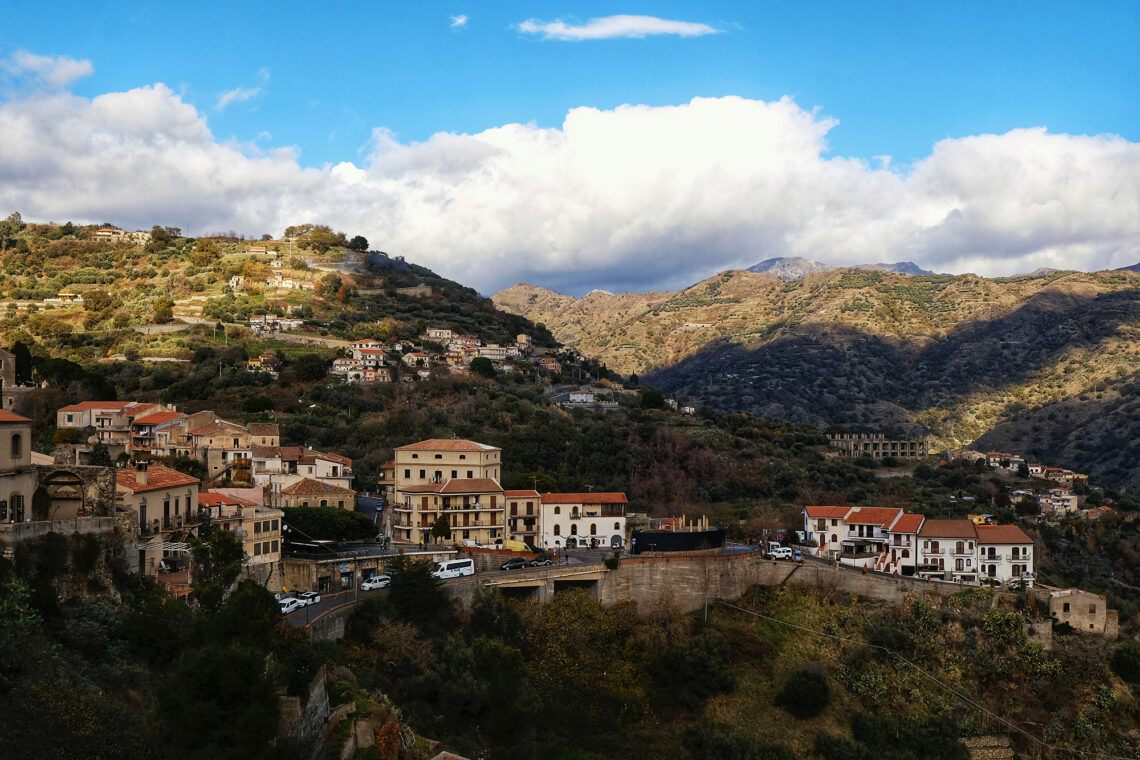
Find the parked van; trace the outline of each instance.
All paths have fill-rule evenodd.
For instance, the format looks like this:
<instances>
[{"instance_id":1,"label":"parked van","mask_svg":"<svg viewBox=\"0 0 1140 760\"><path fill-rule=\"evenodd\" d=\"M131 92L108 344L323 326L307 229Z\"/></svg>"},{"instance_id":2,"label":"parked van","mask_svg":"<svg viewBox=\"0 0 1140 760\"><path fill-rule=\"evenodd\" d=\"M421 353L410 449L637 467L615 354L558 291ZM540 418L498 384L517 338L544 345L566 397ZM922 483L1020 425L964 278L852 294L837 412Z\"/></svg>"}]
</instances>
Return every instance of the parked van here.
<instances>
[{"instance_id":1,"label":"parked van","mask_svg":"<svg viewBox=\"0 0 1140 760\"><path fill-rule=\"evenodd\" d=\"M475 568L473 559L461 559L459 560L451 560L438 563L432 575L440 579L444 579L475 574Z\"/></svg>"}]
</instances>

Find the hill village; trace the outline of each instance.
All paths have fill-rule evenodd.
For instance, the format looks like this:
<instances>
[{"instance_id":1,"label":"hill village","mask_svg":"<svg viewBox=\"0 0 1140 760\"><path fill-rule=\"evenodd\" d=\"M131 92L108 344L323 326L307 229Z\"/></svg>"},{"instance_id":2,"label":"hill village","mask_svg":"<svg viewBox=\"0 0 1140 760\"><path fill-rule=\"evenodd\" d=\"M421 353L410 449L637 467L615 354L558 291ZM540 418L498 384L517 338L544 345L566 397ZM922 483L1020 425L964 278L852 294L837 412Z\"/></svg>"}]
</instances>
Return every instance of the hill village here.
<instances>
[{"instance_id":1,"label":"hill village","mask_svg":"<svg viewBox=\"0 0 1140 760\"><path fill-rule=\"evenodd\" d=\"M401 552L427 555L437 560L458 554L531 555L582 548L645 553L650 547L636 545L639 530L691 530L685 517L651 519L644 514L629 512L626 494L609 492L559 493L503 489L501 449L469 440L435 439L400 447L381 471L379 494L356 491L351 460L339 454L283 442L275 422L232 423L206 411L185 414L172 405L131 401L84 401L58 409L56 427L84 432L84 442L60 445L51 457L31 451L32 420L5 410L0 418L5 452L0 510L0 544L9 556L21 541L48 533L101 535L121 547L123 561L131 571L152 576L182 595L190 594L189 543L205 520L242 537L248 574L273 590L343 591L385 571L385 562ZM1017 525L997 525L987 513L960 519L932 519L897 508L807 505L802 510L802 525L786 531L810 561L825 561L877 573L973 585L1034 586L1038 553L1033 540ZM1040 520L1096 516L1098 510L1080 510L1080 498L1069 490L1088 478L1000 452L956 452L988 469L1035 477L1043 488L1012 493L1039 506ZM289 532L282 510L296 507L363 512L374 521L376 540L349 547ZM832 435L831 456L913 461L929 457L925 440L889 440L881 435ZM379 361L389 348L367 340L353 344L351 362ZM429 336L464 344L449 350L447 360L468 346L464 337L430 332ZM196 461L203 477L186 474L171 466L176 461ZM10 372L11 355L0 359Z\"/></svg>"}]
</instances>

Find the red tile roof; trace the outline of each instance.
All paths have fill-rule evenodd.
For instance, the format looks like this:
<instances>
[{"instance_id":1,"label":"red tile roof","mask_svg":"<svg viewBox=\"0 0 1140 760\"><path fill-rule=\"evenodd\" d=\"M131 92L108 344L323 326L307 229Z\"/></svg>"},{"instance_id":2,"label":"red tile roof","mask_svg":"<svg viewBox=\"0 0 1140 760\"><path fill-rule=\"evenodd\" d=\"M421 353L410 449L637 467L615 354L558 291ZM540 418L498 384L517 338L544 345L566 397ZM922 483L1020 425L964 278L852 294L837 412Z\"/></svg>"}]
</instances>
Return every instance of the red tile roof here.
<instances>
[{"instance_id":1,"label":"red tile roof","mask_svg":"<svg viewBox=\"0 0 1140 760\"><path fill-rule=\"evenodd\" d=\"M275 423L250 423L247 427L250 434L257 436L279 436L279 426Z\"/></svg>"},{"instance_id":2,"label":"red tile roof","mask_svg":"<svg viewBox=\"0 0 1140 760\"><path fill-rule=\"evenodd\" d=\"M189 431L189 435L194 436L204 436L217 434L229 429L229 430L238 429L244 432L245 428L238 424L223 420L217 420L214 422Z\"/></svg>"},{"instance_id":3,"label":"red tile roof","mask_svg":"<svg viewBox=\"0 0 1140 760\"><path fill-rule=\"evenodd\" d=\"M126 401L109 401L105 402L93 401L85 401L79 403L62 407L59 411L76 411L99 410L121 410L136 402Z\"/></svg>"},{"instance_id":4,"label":"red tile roof","mask_svg":"<svg viewBox=\"0 0 1140 760\"><path fill-rule=\"evenodd\" d=\"M0 422L31 423L31 420L11 412L0 410Z\"/></svg>"},{"instance_id":5,"label":"red tile roof","mask_svg":"<svg viewBox=\"0 0 1140 760\"><path fill-rule=\"evenodd\" d=\"M502 493L502 488L495 480L487 478L461 479L455 478L446 481L440 491L441 494L468 494L491 493Z\"/></svg>"},{"instance_id":6,"label":"red tile roof","mask_svg":"<svg viewBox=\"0 0 1140 760\"><path fill-rule=\"evenodd\" d=\"M888 508L860 507L855 509L843 520L847 523L855 524L887 526L897 518L902 512L902 508Z\"/></svg>"},{"instance_id":7,"label":"red tile roof","mask_svg":"<svg viewBox=\"0 0 1140 760\"><path fill-rule=\"evenodd\" d=\"M587 493L545 493L541 495L542 504L625 504L629 502L623 492L589 492Z\"/></svg>"},{"instance_id":8,"label":"red tile roof","mask_svg":"<svg viewBox=\"0 0 1140 760\"><path fill-rule=\"evenodd\" d=\"M538 492L533 490L508 490L504 492L504 496L508 498L538 498L539 496Z\"/></svg>"},{"instance_id":9,"label":"red tile roof","mask_svg":"<svg viewBox=\"0 0 1140 760\"><path fill-rule=\"evenodd\" d=\"M430 439L394 449L398 451L433 451L466 452L499 451L500 448L467 440L457 439Z\"/></svg>"},{"instance_id":10,"label":"red tile roof","mask_svg":"<svg viewBox=\"0 0 1140 760\"><path fill-rule=\"evenodd\" d=\"M147 472L147 481L145 485L137 482L137 468L125 468L116 470L117 484L130 489L134 493L146 492L188 485L199 485L199 479L160 465L149 465Z\"/></svg>"},{"instance_id":11,"label":"red tile roof","mask_svg":"<svg viewBox=\"0 0 1140 760\"><path fill-rule=\"evenodd\" d=\"M844 518L851 511L852 507L846 506L807 506L804 508L808 517L816 519L821 518Z\"/></svg>"},{"instance_id":12,"label":"red tile roof","mask_svg":"<svg viewBox=\"0 0 1140 760\"><path fill-rule=\"evenodd\" d=\"M226 506L255 506L253 503L237 497L226 494L211 492L204 492L198 494L198 503L200 507Z\"/></svg>"},{"instance_id":13,"label":"red tile roof","mask_svg":"<svg viewBox=\"0 0 1140 760\"><path fill-rule=\"evenodd\" d=\"M337 486L324 483L311 479L305 478L283 489L282 493L287 495L302 496L345 495L355 495L354 491Z\"/></svg>"},{"instance_id":14,"label":"red tile roof","mask_svg":"<svg viewBox=\"0 0 1140 760\"><path fill-rule=\"evenodd\" d=\"M924 523L919 533L920 537L941 538L977 538L977 526L969 519L928 519Z\"/></svg>"},{"instance_id":15,"label":"red tile roof","mask_svg":"<svg viewBox=\"0 0 1140 760\"><path fill-rule=\"evenodd\" d=\"M182 413L170 411L172 412L158 412L135 418L133 424L160 424L185 417Z\"/></svg>"},{"instance_id":16,"label":"red tile roof","mask_svg":"<svg viewBox=\"0 0 1140 760\"><path fill-rule=\"evenodd\" d=\"M977 535L979 543L994 544L1032 544L1033 540L1019 527L1014 525L983 525L977 527Z\"/></svg>"},{"instance_id":17,"label":"red tile roof","mask_svg":"<svg viewBox=\"0 0 1140 760\"><path fill-rule=\"evenodd\" d=\"M889 527L890 532L907 533L914 533L919 530L922 525L924 518L922 514L904 513Z\"/></svg>"}]
</instances>

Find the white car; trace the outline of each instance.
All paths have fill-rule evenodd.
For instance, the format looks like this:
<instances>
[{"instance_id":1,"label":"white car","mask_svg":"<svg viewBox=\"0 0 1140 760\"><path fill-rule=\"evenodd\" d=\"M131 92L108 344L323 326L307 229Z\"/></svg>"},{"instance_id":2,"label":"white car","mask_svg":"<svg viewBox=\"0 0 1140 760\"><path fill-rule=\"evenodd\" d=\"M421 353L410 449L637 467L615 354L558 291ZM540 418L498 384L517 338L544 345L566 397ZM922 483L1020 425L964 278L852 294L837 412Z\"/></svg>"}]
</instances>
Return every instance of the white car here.
<instances>
[{"instance_id":1,"label":"white car","mask_svg":"<svg viewBox=\"0 0 1140 760\"><path fill-rule=\"evenodd\" d=\"M279 600L279 605L281 614L286 615L291 613L305 606L305 604L298 599L291 597L285 597Z\"/></svg>"},{"instance_id":2,"label":"white car","mask_svg":"<svg viewBox=\"0 0 1140 760\"><path fill-rule=\"evenodd\" d=\"M770 556L775 559L791 559L794 551L789 547L781 546L770 550Z\"/></svg>"},{"instance_id":3,"label":"white car","mask_svg":"<svg viewBox=\"0 0 1140 760\"><path fill-rule=\"evenodd\" d=\"M391 585L391 577L388 575L379 575L364 580L361 584L360 588L365 591L386 588Z\"/></svg>"},{"instance_id":4,"label":"white car","mask_svg":"<svg viewBox=\"0 0 1140 760\"><path fill-rule=\"evenodd\" d=\"M321 598L318 592L301 592L296 595L296 597L303 605L310 606L319 603Z\"/></svg>"}]
</instances>

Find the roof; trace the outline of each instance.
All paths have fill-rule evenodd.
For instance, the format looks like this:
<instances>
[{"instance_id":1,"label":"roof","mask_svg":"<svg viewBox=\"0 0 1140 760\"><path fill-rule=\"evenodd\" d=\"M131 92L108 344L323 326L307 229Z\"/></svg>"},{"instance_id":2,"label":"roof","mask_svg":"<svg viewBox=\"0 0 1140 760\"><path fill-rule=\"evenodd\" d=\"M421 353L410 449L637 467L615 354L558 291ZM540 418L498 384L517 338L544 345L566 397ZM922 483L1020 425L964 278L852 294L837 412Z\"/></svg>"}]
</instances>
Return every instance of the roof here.
<instances>
[{"instance_id":1,"label":"roof","mask_svg":"<svg viewBox=\"0 0 1140 760\"><path fill-rule=\"evenodd\" d=\"M0 422L29 423L29 425L32 421L25 417L6 411L0 410Z\"/></svg>"},{"instance_id":2,"label":"roof","mask_svg":"<svg viewBox=\"0 0 1140 760\"><path fill-rule=\"evenodd\" d=\"M586 493L545 493L541 495L542 504L625 504L629 502L623 492L588 492Z\"/></svg>"},{"instance_id":3,"label":"roof","mask_svg":"<svg viewBox=\"0 0 1140 760\"><path fill-rule=\"evenodd\" d=\"M917 532L923 523L924 516L920 514L908 513L903 513L889 528L890 532L913 533Z\"/></svg>"},{"instance_id":4,"label":"roof","mask_svg":"<svg viewBox=\"0 0 1140 760\"><path fill-rule=\"evenodd\" d=\"M440 491L441 494L457 494L502 492L502 488L495 480L488 478L479 478L467 479L456 478L445 481Z\"/></svg>"},{"instance_id":5,"label":"roof","mask_svg":"<svg viewBox=\"0 0 1140 760\"><path fill-rule=\"evenodd\" d=\"M354 491L341 487L320 482L309 478L305 478L281 490L281 494L300 496L343 495L355 495Z\"/></svg>"},{"instance_id":6,"label":"roof","mask_svg":"<svg viewBox=\"0 0 1140 760\"><path fill-rule=\"evenodd\" d=\"M158 412L134 418L134 424L149 424L153 425L160 424L184 417L186 416L179 412L171 411L166 412Z\"/></svg>"},{"instance_id":7,"label":"roof","mask_svg":"<svg viewBox=\"0 0 1140 760\"><path fill-rule=\"evenodd\" d=\"M538 498L539 496L538 492L533 490L508 490L504 492L504 496L508 498Z\"/></svg>"},{"instance_id":8,"label":"roof","mask_svg":"<svg viewBox=\"0 0 1140 760\"><path fill-rule=\"evenodd\" d=\"M116 469L116 479L118 485L129 489L135 493L159 490L186 485L199 485L199 479L160 465L150 465L147 471L147 484L140 484L137 480L137 467Z\"/></svg>"},{"instance_id":9,"label":"roof","mask_svg":"<svg viewBox=\"0 0 1140 760\"><path fill-rule=\"evenodd\" d=\"M352 460L341 455L313 450L309 450L298 458L298 464L314 464L317 459L339 463L347 467L352 466Z\"/></svg>"},{"instance_id":10,"label":"roof","mask_svg":"<svg viewBox=\"0 0 1140 760\"><path fill-rule=\"evenodd\" d=\"M500 451L498 447L461 439L429 439L420 442L396 448L395 451L436 451L459 452L473 452Z\"/></svg>"},{"instance_id":11,"label":"roof","mask_svg":"<svg viewBox=\"0 0 1140 760\"><path fill-rule=\"evenodd\" d=\"M275 423L250 423L247 427L250 434L257 436L279 436L279 426Z\"/></svg>"},{"instance_id":12,"label":"roof","mask_svg":"<svg viewBox=\"0 0 1140 760\"><path fill-rule=\"evenodd\" d=\"M921 537L944 538L977 538L977 526L969 519L928 519L923 524L919 534Z\"/></svg>"},{"instance_id":13,"label":"roof","mask_svg":"<svg viewBox=\"0 0 1140 760\"><path fill-rule=\"evenodd\" d=\"M107 401L103 402L97 401L86 401L62 407L59 411L75 411L104 410L108 409L121 410L134 403L130 401Z\"/></svg>"},{"instance_id":14,"label":"roof","mask_svg":"<svg viewBox=\"0 0 1140 760\"><path fill-rule=\"evenodd\" d=\"M189 435L194 436L212 435L223 432L224 430L237 428L243 431L246 429L242 426L225 420L215 420L214 422L198 428L189 431Z\"/></svg>"},{"instance_id":15,"label":"roof","mask_svg":"<svg viewBox=\"0 0 1140 760\"><path fill-rule=\"evenodd\" d=\"M201 492L198 496L198 505L202 507L223 506L255 506L253 503L228 494L212 492Z\"/></svg>"},{"instance_id":16,"label":"roof","mask_svg":"<svg viewBox=\"0 0 1140 760\"><path fill-rule=\"evenodd\" d=\"M895 520L902 511L902 508L890 508L860 507L855 509L843 520L847 523L856 524L887 526Z\"/></svg>"},{"instance_id":17,"label":"roof","mask_svg":"<svg viewBox=\"0 0 1140 760\"><path fill-rule=\"evenodd\" d=\"M979 543L994 544L1032 544L1033 540L1019 527L1014 525L983 525L977 527L977 534Z\"/></svg>"},{"instance_id":18,"label":"roof","mask_svg":"<svg viewBox=\"0 0 1140 760\"><path fill-rule=\"evenodd\" d=\"M807 506L803 509L809 518L844 518L852 508L848 506Z\"/></svg>"}]
</instances>

